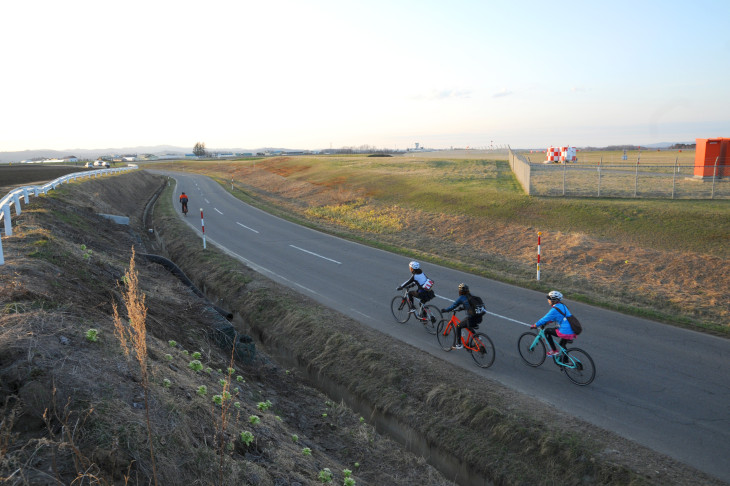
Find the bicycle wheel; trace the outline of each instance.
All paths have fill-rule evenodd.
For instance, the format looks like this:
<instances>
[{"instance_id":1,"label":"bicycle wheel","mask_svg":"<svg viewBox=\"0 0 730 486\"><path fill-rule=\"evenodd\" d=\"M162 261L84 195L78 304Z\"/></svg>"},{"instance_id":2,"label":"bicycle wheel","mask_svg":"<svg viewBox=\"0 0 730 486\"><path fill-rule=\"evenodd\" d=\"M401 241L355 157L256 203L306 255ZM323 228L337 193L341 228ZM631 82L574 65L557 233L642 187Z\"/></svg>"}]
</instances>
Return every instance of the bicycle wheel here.
<instances>
[{"instance_id":1,"label":"bicycle wheel","mask_svg":"<svg viewBox=\"0 0 730 486\"><path fill-rule=\"evenodd\" d=\"M442 350L446 351L450 351L455 341L455 334L453 326L448 326L449 322L443 319L438 323L436 335L440 346Z\"/></svg>"},{"instance_id":2,"label":"bicycle wheel","mask_svg":"<svg viewBox=\"0 0 730 486\"><path fill-rule=\"evenodd\" d=\"M578 385L583 386L590 384L594 379L596 371L594 363L591 357L584 351L578 348L566 349L566 354L570 357L570 362L560 367L569 379L574 383Z\"/></svg>"},{"instance_id":3,"label":"bicycle wheel","mask_svg":"<svg viewBox=\"0 0 730 486\"><path fill-rule=\"evenodd\" d=\"M400 295L395 297L394 297L391 303L391 310L394 317L397 322L401 323L405 323L409 319L410 315L410 309L408 304L407 299Z\"/></svg>"},{"instance_id":4,"label":"bicycle wheel","mask_svg":"<svg viewBox=\"0 0 730 486\"><path fill-rule=\"evenodd\" d=\"M475 333L470 340L469 346L478 349L476 350L469 350L473 359L480 368L487 368L491 366L495 359L495 351L494 346L490 338L486 335L482 333Z\"/></svg>"},{"instance_id":5,"label":"bicycle wheel","mask_svg":"<svg viewBox=\"0 0 730 486\"><path fill-rule=\"evenodd\" d=\"M443 316L438 308L432 305L425 305L424 310L426 315L423 319L419 317L419 319L422 323L426 331L430 334L436 334L437 330L438 323L443 320Z\"/></svg>"},{"instance_id":6,"label":"bicycle wheel","mask_svg":"<svg viewBox=\"0 0 730 486\"><path fill-rule=\"evenodd\" d=\"M544 343L540 340L537 339L537 334L533 332L524 332L518 339L518 348L520 355L527 365L534 367L538 367L545 361L546 355L546 351Z\"/></svg>"}]
</instances>

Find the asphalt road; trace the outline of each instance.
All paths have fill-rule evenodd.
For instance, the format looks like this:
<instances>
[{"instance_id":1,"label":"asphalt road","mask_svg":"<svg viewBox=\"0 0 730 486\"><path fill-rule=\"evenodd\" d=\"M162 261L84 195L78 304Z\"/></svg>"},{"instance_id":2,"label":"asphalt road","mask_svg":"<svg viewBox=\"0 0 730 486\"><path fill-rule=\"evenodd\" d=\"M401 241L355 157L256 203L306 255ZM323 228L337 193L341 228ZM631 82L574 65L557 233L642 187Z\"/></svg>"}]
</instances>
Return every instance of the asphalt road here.
<instances>
[{"instance_id":1,"label":"asphalt road","mask_svg":"<svg viewBox=\"0 0 730 486\"><path fill-rule=\"evenodd\" d=\"M390 300L397 294L396 287L409 278L408 258L333 237L286 221L240 202L207 177L166 171L179 182L172 201L179 207L177 198L182 190L190 196L189 211L185 221L201 234L200 208L204 215L206 245L216 245L259 272L367 325L470 371L536 398L535 407L550 405L730 482L730 380L727 373L730 362L730 341L574 302L567 295L565 302L584 324L584 333L572 344L590 353L598 369L594 383L583 388L572 384L549 360L537 369L524 365L515 346L519 335L549 310L543 293L512 286L424 262L424 272L435 281L436 298L431 303L444 308L456 297L459 282L469 283L473 293L484 298L489 313L479 328L491 337L496 348L496 362L486 371L476 367L467 352L443 352L435 339L411 318L405 325L396 323L390 311Z\"/></svg>"}]
</instances>

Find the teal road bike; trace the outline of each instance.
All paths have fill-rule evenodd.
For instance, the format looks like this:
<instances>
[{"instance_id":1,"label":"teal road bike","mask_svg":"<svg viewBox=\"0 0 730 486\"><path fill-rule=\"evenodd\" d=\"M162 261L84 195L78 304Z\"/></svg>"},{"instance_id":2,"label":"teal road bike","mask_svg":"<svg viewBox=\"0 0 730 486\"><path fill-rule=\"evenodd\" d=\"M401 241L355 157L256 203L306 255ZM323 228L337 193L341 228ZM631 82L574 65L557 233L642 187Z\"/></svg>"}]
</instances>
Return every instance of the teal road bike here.
<instances>
[{"instance_id":1,"label":"teal road bike","mask_svg":"<svg viewBox=\"0 0 730 486\"><path fill-rule=\"evenodd\" d=\"M565 348L556 342L560 353L552 357L554 362L567 377L576 385L583 386L590 384L595 378L596 370L593 360L584 350L575 347ZM544 363L547 356L547 350L549 346L546 340L545 325L537 331L524 332L518 339L518 348L520 356L526 364L532 367L538 367ZM570 344L574 340L568 340L565 344Z\"/></svg>"}]
</instances>

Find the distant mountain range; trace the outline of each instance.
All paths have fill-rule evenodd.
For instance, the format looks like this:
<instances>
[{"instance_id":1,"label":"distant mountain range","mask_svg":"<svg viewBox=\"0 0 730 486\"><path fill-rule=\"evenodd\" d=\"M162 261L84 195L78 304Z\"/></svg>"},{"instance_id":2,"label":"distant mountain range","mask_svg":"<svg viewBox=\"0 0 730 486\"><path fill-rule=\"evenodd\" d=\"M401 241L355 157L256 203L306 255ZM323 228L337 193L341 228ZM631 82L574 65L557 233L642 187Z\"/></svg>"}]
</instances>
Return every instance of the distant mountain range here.
<instances>
[{"instance_id":1,"label":"distant mountain range","mask_svg":"<svg viewBox=\"0 0 730 486\"><path fill-rule=\"evenodd\" d=\"M184 147L164 145L146 146L100 149L71 149L63 151L46 149L0 152L0 163L15 163L27 160L43 158L51 159L56 158L60 159L66 157L75 156L80 160L94 160L103 156L142 154L163 155L167 154L182 155L192 152L192 147ZM295 153L296 149L266 147L254 149L234 148L207 148L208 152L221 153L248 153L285 151ZM642 148L664 149L675 145L675 143L666 142L642 145ZM597 147L590 147L594 150L601 150ZM696 142L685 142L690 145Z\"/></svg>"},{"instance_id":2,"label":"distant mountain range","mask_svg":"<svg viewBox=\"0 0 730 486\"><path fill-rule=\"evenodd\" d=\"M183 155L188 153L192 153L192 147L184 147L165 145L160 145L156 146L146 146L100 149L71 149L62 151L47 149L42 149L7 152L0 152L0 163L13 163L40 158L62 158L71 156L75 156L80 160L94 160L102 156L140 154L145 154L162 155L166 154ZM239 153L254 153L258 152L279 150L290 151L290 149L268 148L253 149L233 148L208 148L207 150L211 152L228 153L226 152Z\"/></svg>"}]
</instances>

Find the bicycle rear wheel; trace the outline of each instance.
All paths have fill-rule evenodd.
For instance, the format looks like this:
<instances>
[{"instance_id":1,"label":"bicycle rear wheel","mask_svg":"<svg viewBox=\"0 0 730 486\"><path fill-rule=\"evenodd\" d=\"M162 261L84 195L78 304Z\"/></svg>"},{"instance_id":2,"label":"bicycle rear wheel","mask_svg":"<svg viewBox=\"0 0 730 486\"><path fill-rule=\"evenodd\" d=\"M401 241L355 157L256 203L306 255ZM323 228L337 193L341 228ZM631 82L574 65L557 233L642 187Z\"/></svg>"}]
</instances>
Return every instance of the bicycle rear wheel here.
<instances>
[{"instance_id":1,"label":"bicycle rear wheel","mask_svg":"<svg viewBox=\"0 0 730 486\"><path fill-rule=\"evenodd\" d=\"M581 386L589 385L594 380L596 371L594 363L591 357L584 351L578 348L566 349L566 353L571 361L561 366L567 377L574 383Z\"/></svg>"},{"instance_id":2,"label":"bicycle rear wheel","mask_svg":"<svg viewBox=\"0 0 730 486\"><path fill-rule=\"evenodd\" d=\"M518 350L525 363L533 367L538 367L545 361L546 355L546 351L544 343L536 338L539 336L533 332L524 332L518 339Z\"/></svg>"},{"instance_id":3,"label":"bicycle rear wheel","mask_svg":"<svg viewBox=\"0 0 730 486\"><path fill-rule=\"evenodd\" d=\"M443 320L443 316L438 308L432 305L427 305L423 307L426 315L424 319L419 317L419 319L423 324L426 331L430 334L436 334L437 330L438 323Z\"/></svg>"},{"instance_id":4,"label":"bicycle rear wheel","mask_svg":"<svg viewBox=\"0 0 730 486\"><path fill-rule=\"evenodd\" d=\"M394 317L397 322L401 323L405 323L409 319L410 315L410 308L407 301L405 297L399 295L399 296L394 297L391 303L391 310Z\"/></svg>"},{"instance_id":5,"label":"bicycle rear wheel","mask_svg":"<svg viewBox=\"0 0 730 486\"><path fill-rule=\"evenodd\" d=\"M469 350L473 359L477 365L482 368L487 368L491 366L495 359L495 351L494 346L490 338L486 335L482 333L475 333L470 340L469 345L470 348L476 348L476 350Z\"/></svg>"},{"instance_id":6,"label":"bicycle rear wheel","mask_svg":"<svg viewBox=\"0 0 730 486\"><path fill-rule=\"evenodd\" d=\"M450 351L455 341L455 334L453 326L448 326L449 322L443 319L438 323L436 335L440 346L442 350L446 351Z\"/></svg>"}]
</instances>

